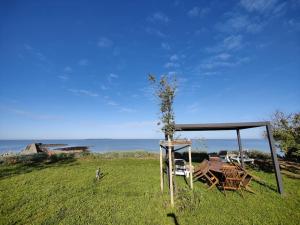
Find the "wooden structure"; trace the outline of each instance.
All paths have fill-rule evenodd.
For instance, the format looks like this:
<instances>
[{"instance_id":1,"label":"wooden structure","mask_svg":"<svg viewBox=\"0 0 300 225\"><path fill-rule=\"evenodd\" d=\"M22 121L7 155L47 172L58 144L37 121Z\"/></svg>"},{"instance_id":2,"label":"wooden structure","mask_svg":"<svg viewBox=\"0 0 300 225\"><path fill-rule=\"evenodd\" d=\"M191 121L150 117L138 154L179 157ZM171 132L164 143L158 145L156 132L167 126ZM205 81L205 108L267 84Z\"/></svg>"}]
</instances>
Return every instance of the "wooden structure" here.
<instances>
[{"instance_id":1,"label":"wooden structure","mask_svg":"<svg viewBox=\"0 0 300 225\"><path fill-rule=\"evenodd\" d=\"M198 124L176 124L175 126L175 130L178 131L208 131L231 130L235 130L237 133L237 137L239 148L240 155L241 159L242 168L244 168L244 164L243 155L242 145L240 135L240 130L245 129L261 127L265 127L270 149L271 154L273 162L275 173L277 184L278 193L283 194L283 187L282 178L280 172L280 170L273 138L272 129L271 125L269 121L264 121L262 122L253 122L231 123L220 123Z\"/></svg>"},{"instance_id":2,"label":"wooden structure","mask_svg":"<svg viewBox=\"0 0 300 225\"><path fill-rule=\"evenodd\" d=\"M206 159L200 163L195 169L194 171L193 178L195 180L199 180L197 179L203 178L207 180L208 181L209 189L210 189L216 185L218 182L219 184L219 180L209 169L209 163Z\"/></svg>"},{"instance_id":3,"label":"wooden structure","mask_svg":"<svg viewBox=\"0 0 300 225\"><path fill-rule=\"evenodd\" d=\"M80 146L64 147L62 146L67 146L67 144L47 144L37 143L33 143L28 145L27 146L24 150L22 150L20 154L23 155L28 155L40 153L44 153L49 155L62 154L60 153L71 154L76 154L85 152L89 152L88 147L86 146ZM54 148L52 147L61 147L59 148L51 149L49 148Z\"/></svg>"},{"instance_id":4,"label":"wooden structure","mask_svg":"<svg viewBox=\"0 0 300 225\"><path fill-rule=\"evenodd\" d=\"M228 165L229 166L224 166L222 167L222 171L224 175L224 179L221 182L221 184L225 194L226 196L226 190L241 190L242 182L242 177L236 167Z\"/></svg>"},{"instance_id":5,"label":"wooden structure","mask_svg":"<svg viewBox=\"0 0 300 225\"><path fill-rule=\"evenodd\" d=\"M161 192L163 192L164 188L164 173L163 169L164 161L167 166L168 181L169 185L169 190L171 202L171 205L173 208L174 204L174 195L173 176L173 163L174 152L181 150L185 148L188 148L189 165L189 169L190 175L189 174L190 182L190 188L193 189L193 171L191 155L191 146L192 142L189 140L170 140L170 139L166 141L160 141L160 174L161 188ZM163 160L163 148L165 151L165 160ZM175 173L175 167L174 169L174 175Z\"/></svg>"}]
</instances>

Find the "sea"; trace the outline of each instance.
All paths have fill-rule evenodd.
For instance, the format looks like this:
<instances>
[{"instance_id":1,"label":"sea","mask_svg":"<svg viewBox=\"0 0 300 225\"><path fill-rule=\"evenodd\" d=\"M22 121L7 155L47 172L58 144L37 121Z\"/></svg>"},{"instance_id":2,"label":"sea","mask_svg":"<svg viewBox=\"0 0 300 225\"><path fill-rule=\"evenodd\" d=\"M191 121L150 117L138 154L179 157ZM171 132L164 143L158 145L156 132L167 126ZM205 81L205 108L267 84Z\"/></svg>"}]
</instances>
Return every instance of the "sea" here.
<instances>
[{"instance_id":1,"label":"sea","mask_svg":"<svg viewBox=\"0 0 300 225\"><path fill-rule=\"evenodd\" d=\"M25 148L29 144L33 143L54 144L65 144L68 146L88 146L90 151L94 152L101 153L116 151L131 151L142 150L152 152L159 152L159 139L65 139L53 140L47 139L45 140L0 140L0 155L7 152L18 153ZM214 152L218 152L221 150L226 150L230 151L234 150L238 150L238 144L236 139L192 139L192 151L204 151L209 153ZM243 139L242 142L243 149L252 150L257 150L263 152L270 152L268 141L265 139Z\"/></svg>"}]
</instances>

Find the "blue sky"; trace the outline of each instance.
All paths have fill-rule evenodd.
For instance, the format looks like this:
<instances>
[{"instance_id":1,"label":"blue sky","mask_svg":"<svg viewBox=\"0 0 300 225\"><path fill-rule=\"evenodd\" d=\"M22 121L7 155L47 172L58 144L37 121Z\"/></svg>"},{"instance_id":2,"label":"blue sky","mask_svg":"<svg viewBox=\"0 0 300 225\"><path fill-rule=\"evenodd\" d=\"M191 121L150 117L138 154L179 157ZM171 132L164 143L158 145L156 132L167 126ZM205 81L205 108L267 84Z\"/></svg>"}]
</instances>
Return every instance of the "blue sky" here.
<instances>
[{"instance_id":1,"label":"blue sky","mask_svg":"<svg viewBox=\"0 0 300 225\"><path fill-rule=\"evenodd\" d=\"M278 109L287 112L300 111L300 1L265 0L216 1L61 1L1 1L0 6L0 139L30 138L159 138L163 136L156 125L159 114L157 103L153 98L147 79L149 72L159 76L163 74L177 74L179 85L175 105L176 123L198 123L252 121L268 120L273 112ZM231 132L191 134L211 138L228 138L233 137ZM260 137L261 129L242 134L246 137Z\"/></svg>"}]
</instances>

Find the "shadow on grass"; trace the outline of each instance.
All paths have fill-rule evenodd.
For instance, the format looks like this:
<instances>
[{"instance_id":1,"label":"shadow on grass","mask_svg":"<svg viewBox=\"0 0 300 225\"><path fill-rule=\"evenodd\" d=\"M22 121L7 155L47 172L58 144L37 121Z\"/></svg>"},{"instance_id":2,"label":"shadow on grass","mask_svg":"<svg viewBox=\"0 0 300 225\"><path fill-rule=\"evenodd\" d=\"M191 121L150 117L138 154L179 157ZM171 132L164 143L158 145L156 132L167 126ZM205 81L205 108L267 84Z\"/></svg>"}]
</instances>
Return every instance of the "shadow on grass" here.
<instances>
[{"instance_id":1,"label":"shadow on grass","mask_svg":"<svg viewBox=\"0 0 300 225\"><path fill-rule=\"evenodd\" d=\"M265 181L264 180L256 179L255 178L252 180L260 185L265 187L271 190L276 192L278 191L276 187L274 185L270 184L269 184Z\"/></svg>"},{"instance_id":2,"label":"shadow on grass","mask_svg":"<svg viewBox=\"0 0 300 225\"><path fill-rule=\"evenodd\" d=\"M6 158L4 162L0 166L0 179L5 179L5 178L23 174L29 173L33 171L40 170L51 167L55 167L63 165L73 165L76 160L72 154L61 154L48 156L47 154L41 153L37 153L39 154L17 156Z\"/></svg>"},{"instance_id":3,"label":"shadow on grass","mask_svg":"<svg viewBox=\"0 0 300 225\"><path fill-rule=\"evenodd\" d=\"M169 213L168 212L167 217L171 217L173 220L175 225L179 225L176 215L173 213Z\"/></svg>"}]
</instances>

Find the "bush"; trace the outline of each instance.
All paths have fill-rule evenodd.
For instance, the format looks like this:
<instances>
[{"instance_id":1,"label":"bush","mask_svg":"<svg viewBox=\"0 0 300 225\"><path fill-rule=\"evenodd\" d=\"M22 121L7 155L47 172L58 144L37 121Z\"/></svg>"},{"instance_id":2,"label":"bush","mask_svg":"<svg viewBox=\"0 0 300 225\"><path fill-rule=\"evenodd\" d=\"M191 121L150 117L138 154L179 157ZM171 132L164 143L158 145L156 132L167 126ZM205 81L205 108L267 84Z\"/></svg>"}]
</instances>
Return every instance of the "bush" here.
<instances>
[{"instance_id":1,"label":"bush","mask_svg":"<svg viewBox=\"0 0 300 225\"><path fill-rule=\"evenodd\" d=\"M259 159L265 160L270 159L271 159L271 154L269 153L265 153L260 151L254 150L250 150L252 151L248 151L247 153L250 158Z\"/></svg>"},{"instance_id":2,"label":"bush","mask_svg":"<svg viewBox=\"0 0 300 225\"><path fill-rule=\"evenodd\" d=\"M300 161L300 113L289 114L287 115L282 112L276 111L278 112L275 112L272 119L273 133L274 138L277 142L279 147L285 155L286 159L296 160Z\"/></svg>"}]
</instances>

